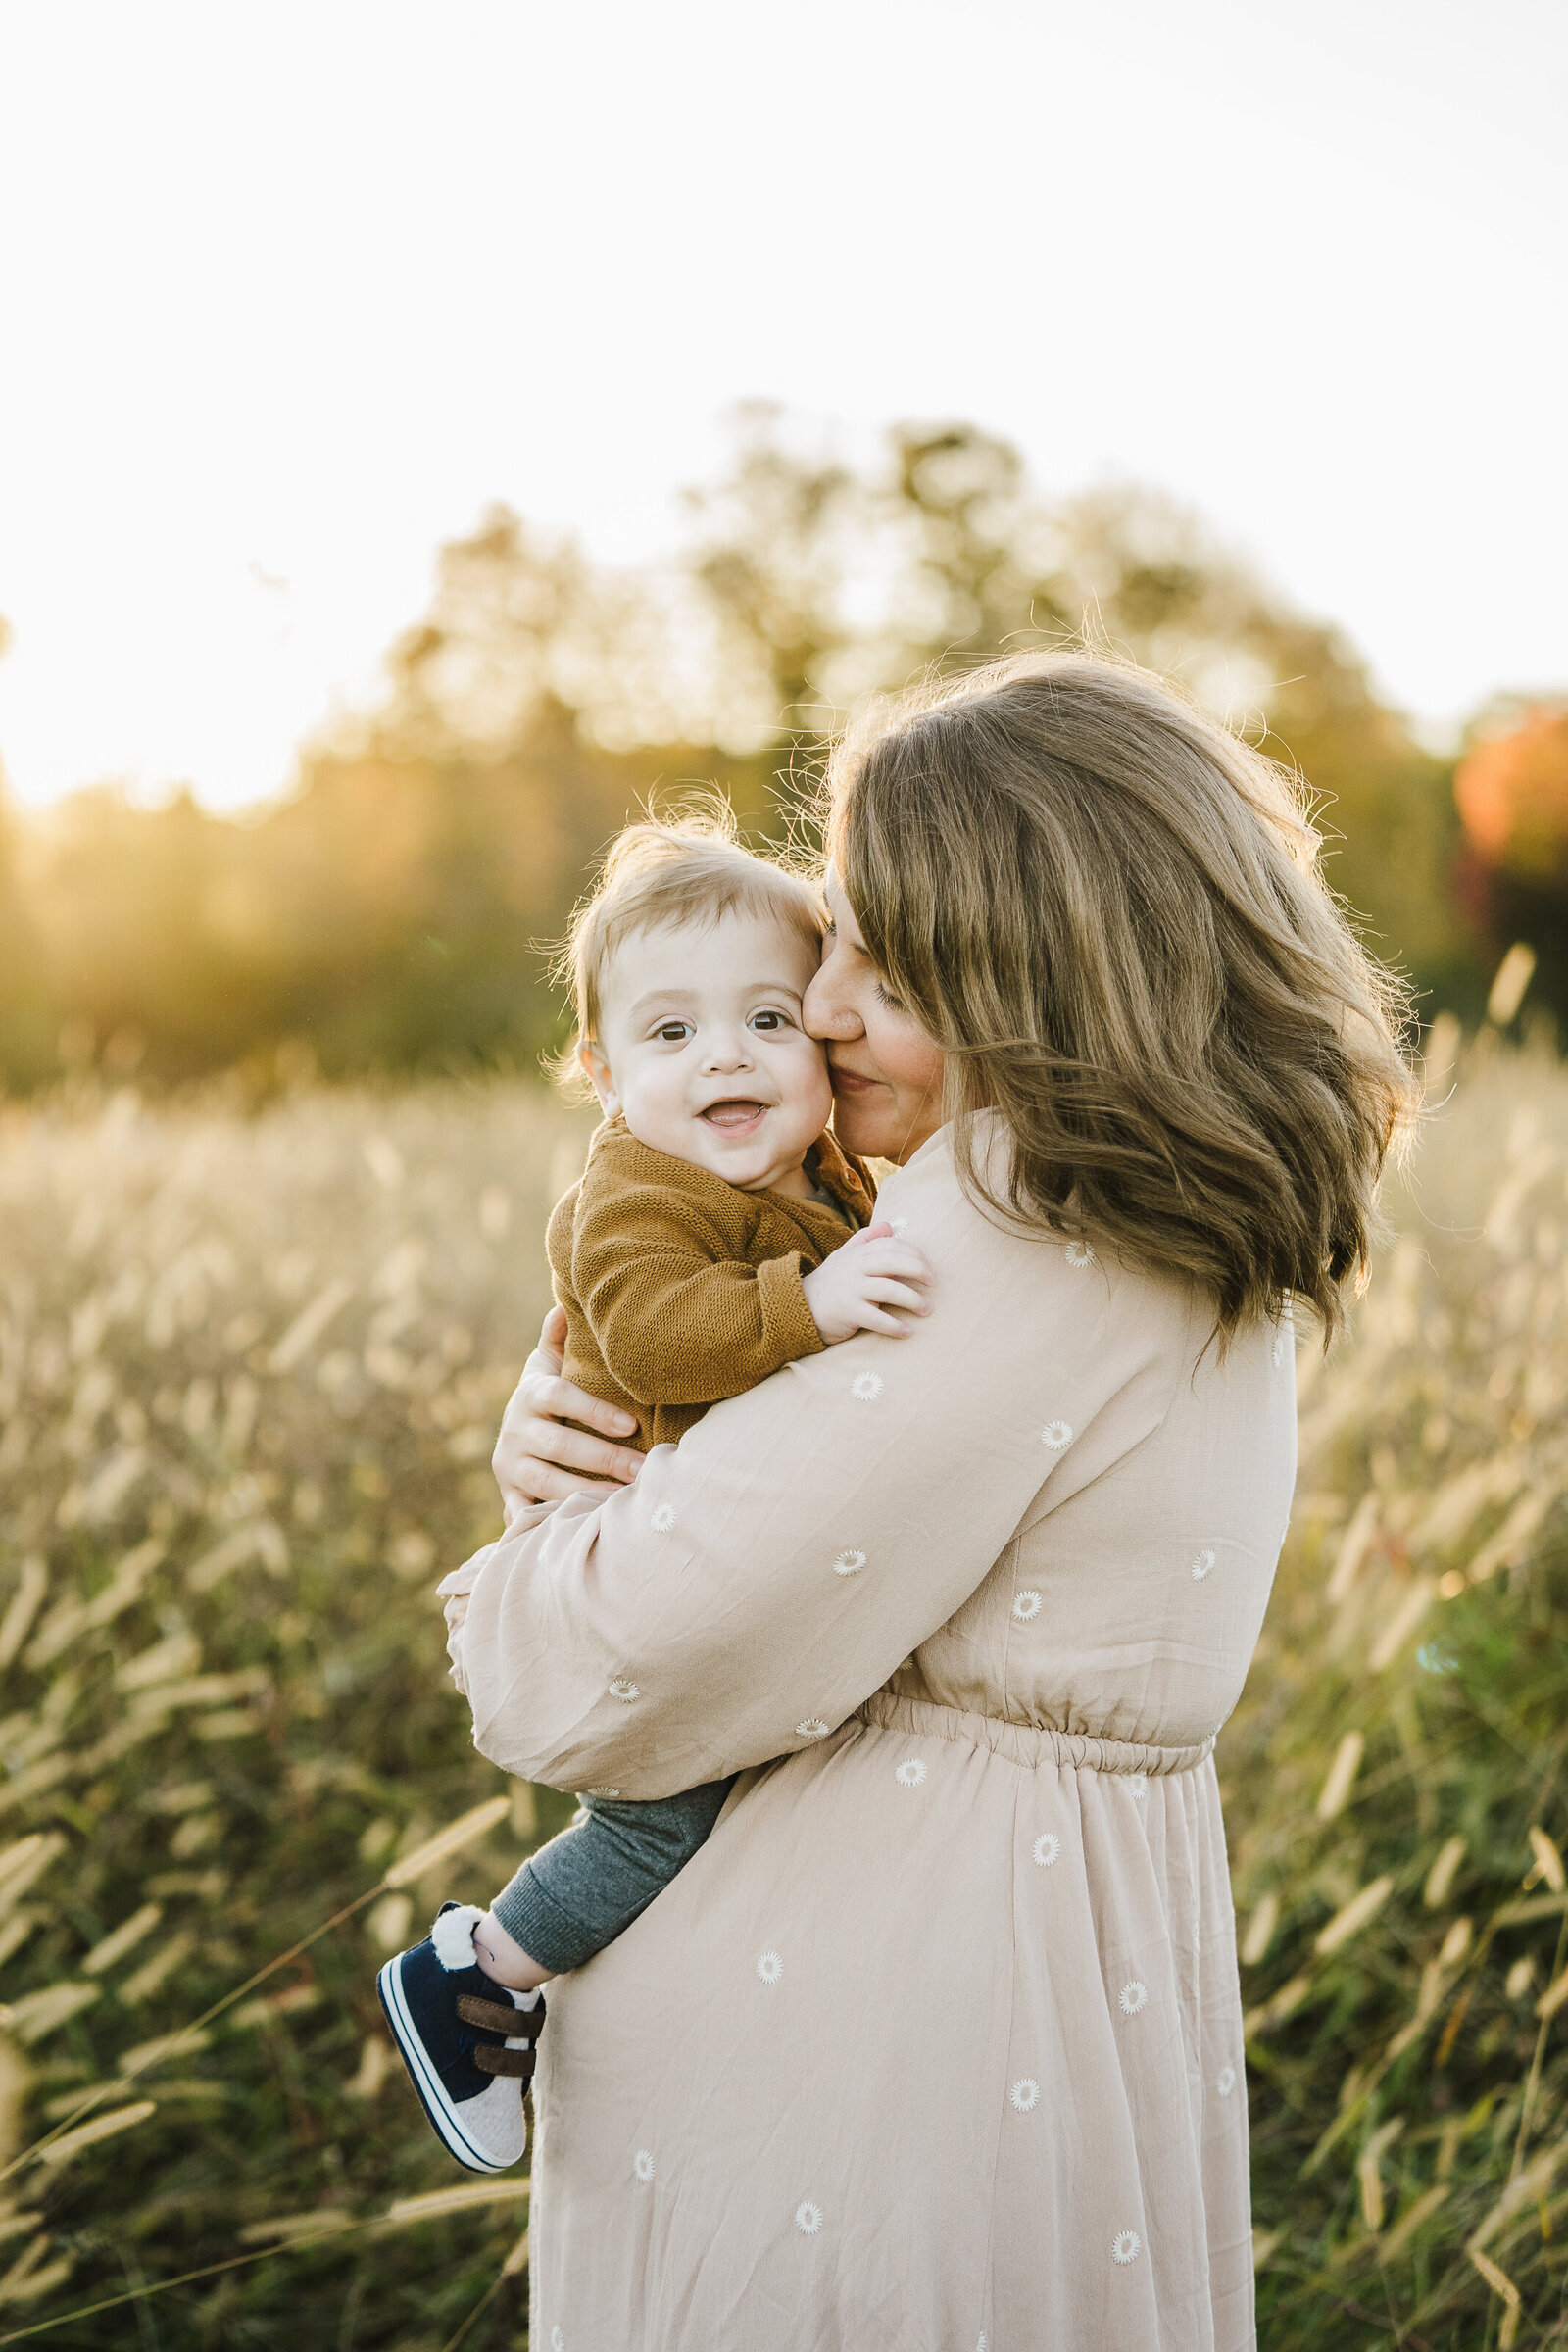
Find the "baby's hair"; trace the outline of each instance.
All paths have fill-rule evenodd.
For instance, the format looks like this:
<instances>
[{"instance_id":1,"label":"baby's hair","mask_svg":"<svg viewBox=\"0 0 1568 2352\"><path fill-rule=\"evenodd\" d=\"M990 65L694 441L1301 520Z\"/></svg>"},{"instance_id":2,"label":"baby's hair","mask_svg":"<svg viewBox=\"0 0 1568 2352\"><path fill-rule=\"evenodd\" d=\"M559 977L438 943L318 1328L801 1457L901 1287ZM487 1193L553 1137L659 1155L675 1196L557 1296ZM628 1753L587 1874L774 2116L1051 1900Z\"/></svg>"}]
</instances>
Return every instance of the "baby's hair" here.
<instances>
[{"instance_id":1,"label":"baby's hair","mask_svg":"<svg viewBox=\"0 0 1568 2352\"><path fill-rule=\"evenodd\" d=\"M605 972L625 941L664 925L706 929L731 913L780 920L816 948L825 924L817 890L802 875L740 845L729 806L716 799L669 820L652 819L627 825L611 845L591 890L575 911L552 976L570 991L577 1027L576 1041L557 1065L558 1076L571 1083L577 1046L601 1040Z\"/></svg>"}]
</instances>

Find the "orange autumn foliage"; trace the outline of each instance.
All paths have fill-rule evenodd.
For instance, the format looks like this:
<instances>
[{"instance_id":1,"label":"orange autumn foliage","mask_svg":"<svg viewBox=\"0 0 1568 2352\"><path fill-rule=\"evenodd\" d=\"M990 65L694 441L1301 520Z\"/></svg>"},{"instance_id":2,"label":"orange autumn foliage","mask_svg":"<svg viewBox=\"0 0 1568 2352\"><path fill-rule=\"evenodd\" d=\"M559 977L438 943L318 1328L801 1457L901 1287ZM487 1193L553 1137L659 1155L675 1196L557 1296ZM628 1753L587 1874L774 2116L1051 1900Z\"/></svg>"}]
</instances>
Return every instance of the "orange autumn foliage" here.
<instances>
[{"instance_id":1,"label":"orange autumn foliage","mask_svg":"<svg viewBox=\"0 0 1568 2352\"><path fill-rule=\"evenodd\" d=\"M1467 836L1487 862L1524 881L1544 882L1568 879L1568 709L1544 707L1534 709L1515 731L1480 743L1460 761L1455 774L1455 798Z\"/></svg>"}]
</instances>

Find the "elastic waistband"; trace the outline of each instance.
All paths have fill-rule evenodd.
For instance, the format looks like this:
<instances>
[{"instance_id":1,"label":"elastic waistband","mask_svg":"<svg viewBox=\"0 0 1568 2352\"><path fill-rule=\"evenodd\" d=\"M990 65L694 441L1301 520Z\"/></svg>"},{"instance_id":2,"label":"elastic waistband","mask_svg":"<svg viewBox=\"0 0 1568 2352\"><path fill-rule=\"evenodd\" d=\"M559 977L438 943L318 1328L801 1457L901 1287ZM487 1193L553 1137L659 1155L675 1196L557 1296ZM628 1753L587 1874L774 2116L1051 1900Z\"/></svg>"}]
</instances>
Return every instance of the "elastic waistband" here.
<instances>
[{"instance_id":1,"label":"elastic waistband","mask_svg":"<svg viewBox=\"0 0 1568 2352\"><path fill-rule=\"evenodd\" d=\"M878 1691L857 1710L859 1719L872 1726L963 1742L1000 1755L1028 1769L1051 1763L1091 1770L1131 1775L1166 1775L1195 1769L1209 1759L1215 1743L1214 1734L1192 1745L1163 1746L1064 1732L1046 1726L1032 1726Z\"/></svg>"}]
</instances>

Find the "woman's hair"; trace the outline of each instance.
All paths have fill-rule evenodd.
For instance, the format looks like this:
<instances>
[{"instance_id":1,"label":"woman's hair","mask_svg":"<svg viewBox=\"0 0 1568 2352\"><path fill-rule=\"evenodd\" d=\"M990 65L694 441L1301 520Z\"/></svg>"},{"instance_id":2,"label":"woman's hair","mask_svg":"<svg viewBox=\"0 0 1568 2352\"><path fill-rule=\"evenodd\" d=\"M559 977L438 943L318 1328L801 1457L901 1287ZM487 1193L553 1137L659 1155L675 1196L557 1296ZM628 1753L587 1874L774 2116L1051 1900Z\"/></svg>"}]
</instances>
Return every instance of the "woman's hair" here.
<instances>
[{"instance_id":1,"label":"woman's hair","mask_svg":"<svg viewBox=\"0 0 1568 2352\"><path fill-rule=\"evenodd\" d=\"M554 969L557 981L569 987L577 1024L577 1043L600 1041L605 976L617 950L628 940L662 926L706 929L731 912L777 920L816 947L825 927L818 891L803 876L743 847L736 838L733 813L715 795L671 820L651 819L626 826L612 843L589 894L576 908ZM559 1067L575 1063L575 1045Z\"/></svg>"},{"instance_id":2,"label":"woman's hair","mask_svg":"<svg viewBox=\"0 0 1568 2352\"><path fill-rule=\"evenodd\" d=\"M1097 1240L1127 1260L1198 1281L1214 1297L1222 1344L1246 1320L1308 1301L1332 1335L1345 1282L1364 1283L1383 1163L1412 1123L1417 1092L1398 1044L1406 993L1361 947L1322 877L1302 785L1142 670L1080 656L1031 653L873 709L834 749L826 778L825 837L869 953L890 986L946 1054L948 1100L964 1185L1006 1220ZM1009 1178L982 1175L972 1130L982 1107L999 1111L1014 1139Z\"/></svg>"}]
</instances>

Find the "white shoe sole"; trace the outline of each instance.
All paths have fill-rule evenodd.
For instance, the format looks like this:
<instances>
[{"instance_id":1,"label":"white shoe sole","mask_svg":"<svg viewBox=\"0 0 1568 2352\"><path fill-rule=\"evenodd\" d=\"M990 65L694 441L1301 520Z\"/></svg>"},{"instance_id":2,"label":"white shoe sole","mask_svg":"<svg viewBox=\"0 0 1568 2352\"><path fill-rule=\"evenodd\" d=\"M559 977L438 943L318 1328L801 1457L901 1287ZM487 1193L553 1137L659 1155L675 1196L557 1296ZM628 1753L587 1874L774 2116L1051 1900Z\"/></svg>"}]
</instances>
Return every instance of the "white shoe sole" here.
<instances>
[{"instance_id":1,"label":"white shoe sole","mask_svg":"<svg viewBox=\"0 0 1568 2352\"><path fill-rule=\"evenodd\" d=\"M414 2084L430 2121L457 2161L469 2170L490 2176L507 2171L520 2159L526 2143L525 2129L514 2155L497 2155L482 2148L465 2126L462 2109L452 2101L430 2061L405 2002L400 1980L401 1953L382 1967L375 1982L381 2005ZM497 2085L508 2079L496 2078Z\"/></svg>"}]
</instances>

